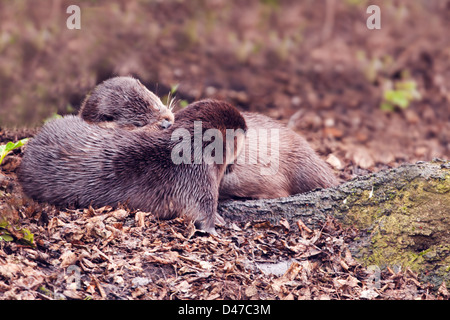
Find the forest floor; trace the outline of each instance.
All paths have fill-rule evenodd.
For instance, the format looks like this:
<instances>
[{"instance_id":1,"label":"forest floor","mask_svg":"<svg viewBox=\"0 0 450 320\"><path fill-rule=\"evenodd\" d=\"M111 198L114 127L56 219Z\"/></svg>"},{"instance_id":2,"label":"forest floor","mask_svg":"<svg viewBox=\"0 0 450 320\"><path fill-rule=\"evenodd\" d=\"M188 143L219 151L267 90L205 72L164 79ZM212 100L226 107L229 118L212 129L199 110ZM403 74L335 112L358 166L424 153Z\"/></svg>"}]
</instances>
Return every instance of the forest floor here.
<instances>
[{"instance_id":1,"label":"forest floor","mask_svg":"<svg viewBox=\"0 0 450 320\"><path fill-rule=\"evenodd\" d=\"M364 267L351 256L348 245L358 235L358 231L350 228L344 229L330 218L320 229L312 230L299 223L294 228L284 221L275 226L263 220L218 227L218 237L200 233L193 225L179 218L171 221L158 221L150 214L121 208L114 210L110 207L79 210L60 210L22 198L15 193L2 198L0 205L13 211L16 207L23 216L20 228L5 225L0 231L11 236L13 241L0 241L0 298L5 299L205 299L289 299L423 299L430 300L450 298L445 282L438 288L418 281L418 275L409 269L396 266L382 270L374 266ZM28 231L35 236L31 241Z\"/></svg>"},{"instance_id":2,"label":"forest floor","mask_svg":"<svg viewBox=\"0 0 450 320\"><path fill-rule=\"evenodd\" d=\"M424 10L409 2L406 14L391 23L384 23L382 29L368 33L361 8L337 5L332 32L322 26L325 7L308 8L302 4L278 7L273 14L255 0L242 8L228 8L225 2L217 1L219 8L204 8L203 14L193 15L198 24L191 25L192 11L187 4L159 4L141 11L163 26L170 18L180 22L152 34L152 44L138 39L149 26L125 25L118 32L99 17L97 25L109 39L122 39L121 47L99 49L100 54L123 52L86 65L99 67L88 81L66 84L66 79L54 79L52 74L72 74L73 78L86 79L82 68L70 69L71 63L60 64L54 55L79 58L77 50L87 51L78 38L70 38L67 47L57 41L46 44L44 51L34 54L22 74L19 70L2 84L4 97L1 115L14 114L16 97L10 94L14 83L25 78L24 90L35 90L34 84L46 82L64 102L57 107L60 113L67 112L67 100L76 110L86 93L98 82L116 74L132 74L160 95L179 82L178 99L189 102L208 97L228 100L242 110L260 112L282 121L305 137L334 168L342 180L396 166L434 158L450 158L450 84L449 5ZM437 289L418 281L417 275L409 269L389 268L379 271L360 265L352 258L347 245L358 234L358 230L344 229L330 219L320 230L309 230L301 225L297 229L285 224L273 225L263 221L218 228L219 237L200 234L183 220L157 221L150 215L125 209L104 208L77 210L62 210L24 198L15 177L22 154L20 149L6 157L0 172L0 213L12 223L1 227L0 232L10 235L14 241L0 241L0 299L397 299L446 299L450 297L445 285ZM0 144L33 136L37 129L4 129L0 130ZM135 0L121 5L132 21ZM206 29L199 27L211 20L208 10L218 10L213 25ZM31 94L24 104L39 107L40 98ZM284 30L273 34L259 26L268 21L274 30ZM33 246L24 237L24 227L34 235ZM140 53L126 51L134 45L140 48ZM304 26L299 27L297 16L304 16ZM391 111L381 110L389 104L393 107ZM117 11L110 9L109 16L113 18ZM0 65L7 63L7 51ZM128 29L130 37L120 38ZM67 93L75 86L81 91ZM385 15L394 21L394 12ZM32 45L26 50L39 50Z\"/></svg>"}]
</instances>

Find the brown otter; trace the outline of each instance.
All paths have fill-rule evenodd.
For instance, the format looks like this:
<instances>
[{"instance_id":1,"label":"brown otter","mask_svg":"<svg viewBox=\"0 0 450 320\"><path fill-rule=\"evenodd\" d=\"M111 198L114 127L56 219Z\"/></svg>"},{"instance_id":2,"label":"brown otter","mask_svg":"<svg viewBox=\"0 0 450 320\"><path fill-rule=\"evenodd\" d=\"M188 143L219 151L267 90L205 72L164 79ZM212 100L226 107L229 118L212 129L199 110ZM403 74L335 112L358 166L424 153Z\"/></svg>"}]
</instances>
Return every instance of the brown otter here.
<instances>
[{"instance_id":1,"label":"brown otter","mask_svg":"<svg viewBox=\"0 0 450 320\"><path fill-rule=\"evenodd\" d=\"M131 128L147 126L151 126L164 129L173 124L174 116L170 107L165 106L157 96L146 88L139 80L132 77L114 77L103 82L96 86L92 93L88 94L81 107L79 114L85 121L92 123L97 123L105 127L112 126L118 126Z\"/></svg>"},{"instance_id":2,"label":"brown otter","mask_svg":"<svg viewBox=\"0 0 450 320\"><path fill-rule=\"evenodd\" d=\"M224 102L212 100L204 100L190 105L179 112L180 118L176 123L166 130L151 131L116 128L105 129L95 124L90 124L75 116L67 116L47 123L28 144L18 174L24 193L37 200L61 206L73 205L77 207L113 205L126 202L129 207L150 212L163 219L185 216L194 221L198 228L214 233L219 185L228 164L235 160L244 142L245 121L237 109ZM214 149L216 155L221 155L221 161L213 162L203 161L198 164L196 142L204 150L210 145L207 138L192 136L198 128L200 122L200 135L216 130L225 138L227 129L238 130L237 138L220 145L222 149ZM189 150L189 154L183 154L183 158L189 161L178 164L174 164L174 149L182 144L179 140L187 131L189 144L194 144L193 150L181 148L177 150Z\"/></svg>"},{"instance_id":3,"label":"brown otter","mask_svg":"<svg viewBox=\"0 0 450 320\"><path fill-rule=\"evenodd\" d=\"M255 199L283 197L299 193L303 193L318 188L325 188L337 185L337 180L331 168L317 155L304 138L277 121L261 114L242 112L248 128L244 149L238 157L236 161L223 177L219 190L220 199L244 198ZM180 120L176 112L175 117L176 121Z\"/></svg>"}]
</instances>

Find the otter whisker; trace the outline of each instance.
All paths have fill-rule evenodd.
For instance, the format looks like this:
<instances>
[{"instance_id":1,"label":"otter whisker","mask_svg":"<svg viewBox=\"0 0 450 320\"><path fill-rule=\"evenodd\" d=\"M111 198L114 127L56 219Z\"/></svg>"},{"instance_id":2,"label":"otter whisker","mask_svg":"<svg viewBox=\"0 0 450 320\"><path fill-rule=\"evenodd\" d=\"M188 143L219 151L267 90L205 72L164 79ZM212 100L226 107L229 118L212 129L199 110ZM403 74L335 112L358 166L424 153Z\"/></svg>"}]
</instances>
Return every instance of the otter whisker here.
<instances>
[{"instance_id":1,"label":"otter whisker","mask_svg":"<svg viewBox=\"0 0 450 320\"><path fill-rule=\"evenodd\" d=\"M171 111L173 111L174 106L175 106L178 101L178 99L176 99L174 95L172 98L172 92L169 92L167 98L167 108Z\"/></svg>"}]
</instances>

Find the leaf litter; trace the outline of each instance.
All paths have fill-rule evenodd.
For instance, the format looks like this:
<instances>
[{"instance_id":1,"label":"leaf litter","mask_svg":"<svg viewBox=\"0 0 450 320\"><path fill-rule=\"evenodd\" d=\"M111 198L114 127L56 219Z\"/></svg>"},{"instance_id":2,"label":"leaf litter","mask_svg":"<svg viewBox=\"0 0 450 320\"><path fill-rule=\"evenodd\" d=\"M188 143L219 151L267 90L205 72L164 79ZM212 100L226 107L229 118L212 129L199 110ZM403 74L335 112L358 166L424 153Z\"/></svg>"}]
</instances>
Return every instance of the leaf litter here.
<instances>
[{"instance_id":1,"label":"leaf litter","mask_svg":"<svg viewBox=\"0 0 450 320\"><path fill-rule=\"evenodd\" d=\"M0 299L7 299L258 299L447 299L449 295L444 285L438 292L432 291L431 286L418 282L417 275L409 270L395 271L388 269L380 273L376 281L372 272L358 263L351 255L348 245L357 234L355 230L342 228L330 218L319 230L311 230L300 221L293 227L283 220L276 226L266 221L254 221L243 224L230 224L216 228L219 236L213 236L196 231L194 225L180 218L168 221L160 221L148 213L120 208L115 210L110 207L79 210L59 210L53 207L36 204L29 200L24 205L34 206L34 215L22 218L22 224L27 226L35 238L35 247L15 241L0 241ZM41 219L39 212L47 212L46 220Z\"/></svg>"}]
</instances>

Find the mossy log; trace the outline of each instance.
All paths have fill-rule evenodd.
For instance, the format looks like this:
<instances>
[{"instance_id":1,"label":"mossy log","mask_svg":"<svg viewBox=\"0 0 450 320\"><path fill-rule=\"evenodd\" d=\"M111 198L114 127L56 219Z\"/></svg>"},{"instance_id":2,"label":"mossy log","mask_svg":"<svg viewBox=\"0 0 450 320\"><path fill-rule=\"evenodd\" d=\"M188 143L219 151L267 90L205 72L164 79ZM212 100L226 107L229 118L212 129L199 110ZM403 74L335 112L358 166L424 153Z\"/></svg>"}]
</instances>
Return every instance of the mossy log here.
<instances>
[{"instance_id":1,"label":"mossy log","mask_svg":"<svg viewBox=\"0 0 450 320\"><path fill-rule=\"evenodd\" d=\"M411 165L403 165L397 168L383 171L370 175L358 177L337 187L297 195L286 198L245 201L232 201L224 202L219 205L219 213L228 221L267 220L275 224L284 217L292 226L299 220L311 228L317 228L329 215L335 217L345 226L352 226L360 230L360 235L351 245L352 254L364 265L376 265L380 267L408 267L419 274L422 280L438 285L444 280L450 286L450 162L439 160L431 162L421 162Z\"/></svg>"}]
</instances>

